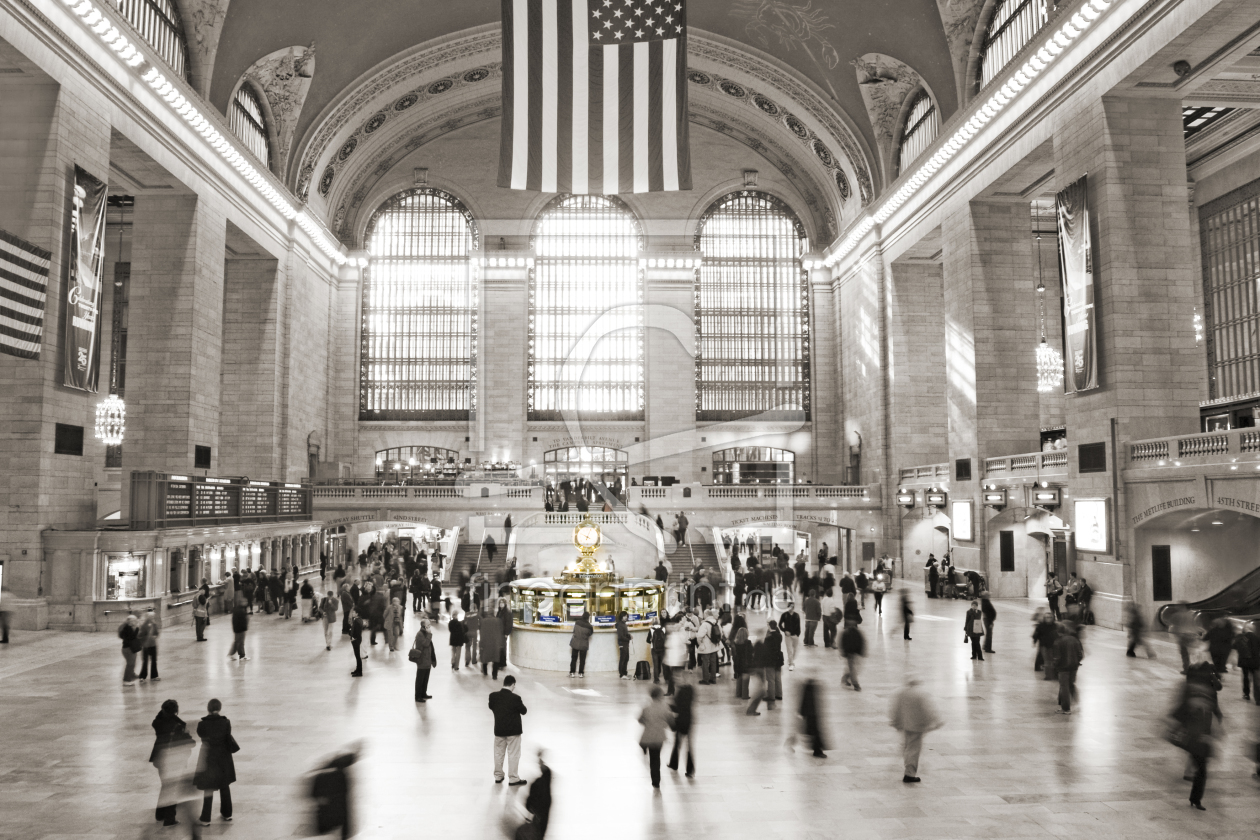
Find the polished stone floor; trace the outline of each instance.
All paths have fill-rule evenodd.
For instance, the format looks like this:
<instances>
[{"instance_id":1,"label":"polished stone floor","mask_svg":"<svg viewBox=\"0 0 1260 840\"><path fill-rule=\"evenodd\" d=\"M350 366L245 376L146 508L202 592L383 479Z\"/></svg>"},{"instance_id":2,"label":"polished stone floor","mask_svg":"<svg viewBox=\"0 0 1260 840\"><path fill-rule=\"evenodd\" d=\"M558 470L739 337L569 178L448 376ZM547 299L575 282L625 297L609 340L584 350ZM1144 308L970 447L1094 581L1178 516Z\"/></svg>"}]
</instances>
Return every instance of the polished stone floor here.
<instances>
[{"instance_id":1,"label":"polished stone floor","mask_svg":"<svg viewBox=\"0 0 1260 840\"><path fill-rule=\"evenodd\" d=\"M867 653L860 694L841 687L838 656L821 648L805 650L795 672L785 672L786 703L758 718L745 717L727 676L715 687L702 687L697 717L698 777L668 775L659 794L650 789L635 722L647 688L604 675L576 683L561 674L516 671L527 707L523 775L534 775L536 751L544 747L555 775L551 838L719 838L723 840L1008 837L1236 838L1260 834L1260 785L1251 762L1260 709L1242 702L1238 675L1230 674L1222 695L1225 738L1210 773L1205 814L1189 809L1182 755L1162 739L1162 721L1179 680L1172 646L1157 641L1158 660L1126 659L1120 633L1090 627L1076 715L1055 715L1054 686L1033 674L1028 602L998 602L997 654L973 664L961 628L966 602L928 601L915 592L920 614L912 642L902 642L900 624L866 613ZM374 648L363 679L350 679L350 645L341 639L326 653L319 626L255 615L248 641L250 662L228 662L229 622L217 617L201 645L186 627L162 635L161 682L123 688L117 640L109 634L16 633L0 656L0 838L78 840L180 835L151 823L158 776L148 763L152 719L163 699L176 698L191 729L209 697L219 697L239 743L234 823L214 822L204 835L259 839L309 836L305 775L324 755L361 738L366 752L356 778L361 836L373 838L495 838L514 820L525 790L492 783L490 681L477 672L436 669L427 706L412 703L413 671L405 656ZM889 697L914 672L936 696L947 725L927 738L919 785L903 785L897 735L886 723ZM831 755L823 761L784 747L794 725L795 681L812 672L824 682Z\"/></svg>"}]
</instances>

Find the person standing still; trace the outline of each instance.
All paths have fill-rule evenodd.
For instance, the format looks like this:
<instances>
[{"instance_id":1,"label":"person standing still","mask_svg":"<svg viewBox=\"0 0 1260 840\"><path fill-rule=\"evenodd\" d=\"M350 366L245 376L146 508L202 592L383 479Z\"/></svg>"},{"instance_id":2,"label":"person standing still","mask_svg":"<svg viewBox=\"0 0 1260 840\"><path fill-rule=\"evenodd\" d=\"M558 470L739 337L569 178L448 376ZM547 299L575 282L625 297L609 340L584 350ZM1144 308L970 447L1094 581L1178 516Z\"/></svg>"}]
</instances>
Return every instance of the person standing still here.
<instances>
[{"instance_id":1,"label":"person standing still","mask_svg":"<svg viewBox=\"0 0 1260 840\"><path fill-rule=\"evenodd\" d=\"M815 634L819 623L822 619L822 608L815 588L809 588L808 594L803 603L805 622L804 646L815 646Z\"/></svg>"},{"instance_id":2,"label":"person standing still","mask_svg":"<svg viewBox=\"0 0 1260 840\"><path fill-rule=\"evenodd\" d=\"M659 684L664 665L666 646L666 635L658 617L649 628L648 642L651 653L653 684Z\"/></svg>"},{"instance_id":3,"label":"person standing still","mask_svg":"<svg viewBox=\"0 0 1260 840\"><path fill-rule=\"evenodd\" d=\"M436 666L437 660L432 631L427 620L422 618L409 655L409 659L416 664L416 671L414 695L414 701L418 703L425 703L432 696L427 693L427 689L432 668Z\"/></svg>"},{"instance_id":4,"label":"person standing still","mask_svg":"<svg viewBox=\"0 0 1260 840\"><path fill-rule=\"evenodd\" d=\"M1059 598L1063 591L1063 587L1057 578L1056 572L1047 572L1047 578L1045 584L1045 591L1048 603L1051 613L1057 621L1060 619L1059 603Z\"/></svg>"},{"instance_id":5,"label":"person standing still","mask_svg":"<svg viewBox=\"0 0 1260 840\"><path fill-rule=\"evenodd\" d=\"M477 606L471 606L467 612L463 621L465 630L464 665L470 667L478 663L478 651L480 626L481 620Z\"/></svg>"},{"instance_id":6,"label":"person standing still","mask_svg":"<svg viewBox=\"0 0 1260 840\"><path fill-rule=\"evenodd\" d=\"M964 641L971 641L971 659L980 661L984 660L981 644L985 633L983 614L979 608L979 601L972 601L971 606L965 616L964 623Z\"/></svg>"},{"instance_id":7,"label":"person standing still","mask_svg":"<svg viewBox=\"0 0 1260 840\"><path fill-rule=\"evenodd\" d=\"M158 650L157 646L160 629L152 613L148 613L141 624L139 630L139 639L141 646L142 664L139 679L142 683L150 678L154 681L159 681L158 668Z\"/></svg>"},{"instance_id":8,"label":"person standing still","mask_svg":"<svg viewBox=\"0 0 1260 840\"><path fill-rule=\"evenodd\" d=\"M232 623L234 642L227 658L239 657L240 662L248 660L245 650L245 640L249 624L249 615L243 602L238 601L233 610Z\"/></svg>"},{"instance_id":9,"label":"person standing still","mask_svg":"<svg viewBox=\"0 0 1260 840\"><path fill-rule=\"evenodd\" d=\"M649 703L642 709L638 722L644 727L639 743L640 747L649 756L649 768L652 788L660 788L660 754L668 731L675 719L674 713L664 701L662 691L658 685L651 689Z\"/></svg>"},{"instance_id":10,"label":"person standing still","mask_svg":"<svg viewBox=\"0 0 1260 840\"><path fill-rule=\"evenodd\" d=\"M615 625L618 650L618 667L619 679L628 680L633 678L628 674L628 666L632 637L626 623L628 612L623 611L618 614Z\"/></svg>"},{"instance_id":11,"label":"person standing still","mask_svg":"<svg viewBox=\"0 0 1260 840\"><path fill-rule=\"evenodd\" d=\"M325 598L321 600L320 607L321 619L323 626L326 650L330 651L334 633L334 628L337 622L337 611L340 604L333 591L329 590Z\"/></svg>"},{"instance_id":12,"label":"person standing still","mask_svg":"<svg viewBox=\"0 0 1260 840\"><path fill-rule=\"evenodd\" d=\"M202 718L197 727L197 735L202 741L194 781L195 787L203 792L203 805L199 820L200 825L210 825L214 791L218 791L220 795L220 812L224 821L232 821L233 809L229 786L236 781L233 756L240 748L231 733L231 725L228 719L220 715L222 704L218 699L211 699L207 705L208 716Z\"/></svg>"},{"instance_id":13,"label":"person standing still","mask_svg":"<svg viewBox=\"0 0 1260 840\"><path fill-rule=\"evenodd\" d=\"M918 774L918 766L921 752L923 735L942 726L942 721L927 693L921 689L919 680L913 677L908 679L906 687L893 698L889 723L903 735L903 783L915 783L921 780Z\"/></svg>"},{"instance_id":14,"label":"person standing still","mask_svg":"<svg viewBox=\"0 0 1260 840\"><path fill-rule=\"evenodd\" d=\"M194 599L193 613L195 626L196 638L197 643L207 641L204 637L204 631L207 624L209 612L209 597L207 592L203 590L198 592Z\"/></svg>"},{"instance_id":15,"label":"person standing still","mask_svg":"<svg viewBox=\"0 0 1260 840\"><path fill-rule=\"evenodd\" d=\"M593 629L588 616L584 612L576 618L570 641L570 668L568 676L572 678L584 678L584 671Z\"/></svg>"},{"instance_id":16,"label":"person standing still","mask_svg":"<svg viewBox=\"0 0 1260 840\"><path fill-rule=\"evenodd\" d=\"M980 592L980 606L982 614L985 633L983 652L994 653L993 646L993 626L996 619L996 610L991 601L989 592L987 590Z\"/></svg>"},{"instance_id":17,"label":"person standing still","mask_svg":"<svg viewBox=\"0 0 1260 840\"><path fill-rule=\"evenodd\" d=\"M457 673L460 669L460 660L463 648L467 641L465 626L460 619L460 613L456 613L448 623L449 643L451 650L451 669Z\"/></svg>"},{"instance_id":18,"label":"person standing still","mask_svg":"<svg viewBox=\"0 0 1260 840\"><path fill-rule=\"evenodd\" d=\"M363 677L361 648L363 637L364 623L356 608L350 608L348 615L349 636L356 662L355 670L350 673L352 677Z\"/></svg>"},{"instance_id":19,"label":"person standing still","mask_svg":"<svg viewBox=\"0 0 1260 840\"><path fill-rule=\"evenodd\" d=\"M118 629L118 636L122 643L121 651L125 661L123 680L123 686L133 686L136 679L135 668L136 654L142 650L142 643L139 637L139 622L136 616L129 614Z\"/></svg>"},{"instance_id":20,"label":"person standing still","mask_svg":"<svg viewBox=\"0 0 1260 840\"><path fill-rule=\"evenodd\" d=\"M708 610L697 634L697 657L701 670L701 676L699 684L704 685L716 684L718 651L721 647L722 639L715 610Z\"/></svg>"},{"instance_id":21,"label":"person standing still","mask_svg":"<svg viewBox=\"0 0 1260 840\"><path fill-rule=\"evenodd\" d=\"M786 611L779 617L779 628L783 635L788 671L793 671L801 631L800 616L796 611L793 603L789 601Z\"/></svg>"},{"instance_id":22,"label":"person standing still","mask_svg":"<svg viewBox=\"0 0 1260 840\"><path fill-rule=\"evenodd\" d=\"M509 786L520 786L526 783L518 774L523 728L521 717L528 712L522 700L515 692L516 678L509 674L503 679L503 687L498 691L490 694L488 705L494 716L494 776L496 784L504 781L504 762L506 757Z\"/></svg>"}]
</instances>

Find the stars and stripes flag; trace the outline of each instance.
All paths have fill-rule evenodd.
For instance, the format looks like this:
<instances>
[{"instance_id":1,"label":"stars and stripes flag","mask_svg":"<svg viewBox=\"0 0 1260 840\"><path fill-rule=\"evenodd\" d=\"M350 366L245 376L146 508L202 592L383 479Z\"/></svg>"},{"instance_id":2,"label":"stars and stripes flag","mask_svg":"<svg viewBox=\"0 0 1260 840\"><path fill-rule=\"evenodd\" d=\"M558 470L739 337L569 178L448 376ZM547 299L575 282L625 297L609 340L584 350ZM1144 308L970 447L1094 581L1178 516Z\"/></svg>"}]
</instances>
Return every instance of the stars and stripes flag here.
<instances>
[{"instance_id":1,"label":"stars and stripes flag","mask_svg":"<svg viewBox=\"0 0 1260 840\"><path fill-rule=\"evenodd\" d=\"M29 359L38 359L40 355L51 253L0 229L0 352Z\"/></svg>"},{"instance_id":2,"label":"stars and stripes flag","mask_svg":"<svg viewBox=\"0 0 1260 840\"><path fill-rule=\"evenodd\" d=\"M691 190L686 69L686 0L503 0L503 108L499 187L582 195Z\"/></svg>"}]
</instances>

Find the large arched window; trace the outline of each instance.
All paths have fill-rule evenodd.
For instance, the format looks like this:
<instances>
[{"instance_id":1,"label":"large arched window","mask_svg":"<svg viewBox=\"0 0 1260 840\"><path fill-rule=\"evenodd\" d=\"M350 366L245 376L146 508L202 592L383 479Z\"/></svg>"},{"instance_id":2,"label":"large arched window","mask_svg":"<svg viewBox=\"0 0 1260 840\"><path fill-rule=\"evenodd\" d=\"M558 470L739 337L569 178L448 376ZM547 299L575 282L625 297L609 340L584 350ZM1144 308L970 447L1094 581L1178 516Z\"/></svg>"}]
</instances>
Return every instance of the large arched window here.
<instances>
[{"instance_id":1,"label":"large arched window","mask_svg":"<svg viewBox=\"0 0 1260 840\"><path fill-rule=\"evenodd\" d=\"M268 131L262 107L256 95L249 85L243 83L236 92L230 107L229 120L231 129L252 153L266 166L270 169L270 147Z\"/></svg>"},{"instance_id":2,"label":"large arched window","mask_svg":"<svg viewBox=\"0 0 1260 840\"><path fill-rule=\"evenodd\" d=\"M366 239L369 261L363 285L360 360L360 420L466 419L476 406L477 294L469 253L477 248L477 232L468 211L457 199L441 190L416 188L398 194L379 207L367 227Z\"/></svg>"},{"instance_id":3,"label":"large arched window","mask_svg":"<svg viewBox=\"0 0 1260 840\"><path fill-rule=\"evenodd\" d=\"M545 420L572 416L632 420L644 418L643 284L638 261L643 239L637 220L625 205L613 197L581 195L556 198L539 218L534 231L535 266L530 279L528 419Z\"/></svg>"},{"instance_id":4,"label":"large arched window","mask_svg":"<svg viewBox=\"0 0 1260 840\"><path fill-rule=\"evenodd\" d=\"M1002 71L1047 22L1050 0L997 0L986 30L980 56L979 87L982 88L999 75Z\"/></svg>"},{"instance_id":5,"label":"large arched window","mask_svg":"<svg viewBox=\"0 0 1260 840\"><path fill-rule=\"evenodd\" d=\"M117 7L127 20L179 77L188 78L188 56L184 28L177 8L173 0L115 0Z\"/></svg>"},{"instance_id":6,"label":"large arched window","mask_svg":"<svg viewBox=\"0 0 1260 840\"><path fill-rule=\"evenodd\" d=\"M457 478L462 466L458 452L440 447L428 446L405 446L376 451L375 476L378 481L400 483L434 481L450 481Z\"/></svg>"},{"instance_id":7,"label":"large arched window","mask_svg":"<svg viewBox=\"0 0 1260 840\"><path fill-rule=\"evenodd\" d=\"M795 477L795 453L786 449L753 446L732 448L713 452L712 456L713 480L714 484L793 484Z\"/></svg>"},{"instance_id":8,"label":"large arched window","mask_svg":"<svg viewBox=\"0 0 1260 840\"><path fill-rule=\"evenodd\" d=\"M791 209L772 195L743 190L717 201L701 220L696 244L704 257L695 288L697 420L727 420L759 415L766 419L810 417L810 339L808 278L800 260L809 246L803 227Z\"/></svg>"},{"instance_id":9,"label":"large arched window","mask_svg":"<svg viewBox=\"0 0 1260 840\"><path fill-rule=\"evenodd\" d=\"M584 446L548 450L544 455L545 480L552 486L558 486L562 481L583 478L589 481L596 481L611 485L619 478L624 480L628 472L629 456L626 451L608 447Z\"/></svg>"},{"instance_id":10,"label":"large arched window","mask_svg":"<svg viewBox=\"0 0 1260 840\"><path fill-rule=\"evenodd\" d=\"M939 114L931 97L925 90L921 90L911 103L905 123L902 129L899 151L898 172L903 174L913 161L921 155L936 138L940 125Z\"/></svg>"}]
</instances>

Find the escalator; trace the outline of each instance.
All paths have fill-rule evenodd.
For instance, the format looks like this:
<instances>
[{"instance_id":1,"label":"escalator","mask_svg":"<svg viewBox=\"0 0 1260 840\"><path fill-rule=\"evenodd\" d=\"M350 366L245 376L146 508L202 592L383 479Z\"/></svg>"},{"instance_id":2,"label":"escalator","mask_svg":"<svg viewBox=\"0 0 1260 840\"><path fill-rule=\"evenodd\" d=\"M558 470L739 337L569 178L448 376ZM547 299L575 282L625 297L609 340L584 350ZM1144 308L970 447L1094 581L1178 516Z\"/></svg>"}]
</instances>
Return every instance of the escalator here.
<instances>
[{"instance_id":1,"label":"escalator","mask_svg":"<svg viewBox=\"0 0 1260 840\"><path fill-rule=\"evenodd\" d=\"M1194 613L1196 621L1200 626L1205 627L1217 617L1260 617L1260 567L1248 573L1222 591L1208 598L1188 604L1189 609ZM1160 622L1166 628L1170 626L1171 616L1178 604L1166 604L1156 613Z\"/></svg>"}]
</instances>

